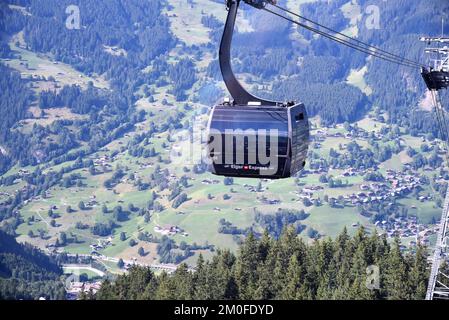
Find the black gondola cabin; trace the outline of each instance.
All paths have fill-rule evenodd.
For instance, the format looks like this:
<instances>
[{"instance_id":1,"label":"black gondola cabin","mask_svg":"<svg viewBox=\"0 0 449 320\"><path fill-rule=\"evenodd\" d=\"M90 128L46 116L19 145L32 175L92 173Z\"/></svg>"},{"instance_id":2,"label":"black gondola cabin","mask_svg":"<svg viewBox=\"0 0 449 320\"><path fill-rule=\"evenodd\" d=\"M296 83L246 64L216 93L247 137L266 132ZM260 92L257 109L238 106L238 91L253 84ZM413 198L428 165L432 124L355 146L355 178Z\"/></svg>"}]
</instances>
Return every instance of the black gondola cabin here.
<instances>
[{"instance_id":1,"label":"black gondola cabin","mask_svg":"<svg viewBox=\"0 0 449 320\"><path fill-rule=\"evenodd\" d=\"M209 123L208 154L211 160L211 170L213 174L228 176L277 179L291 177L304 168L308 148L309 136L309 129L307 117L303 103L287 107L228 105L218 105L213 108Z\"/></svg>"},{"instance_id":2,"label":"black gondola cabin","mask_svg":"<svg viewBox=\"0 0 449 320\"><path fill-rule=\"evenodd\" d=\"M221 42L219 56L220 66L224 81L231 95L234 100L214 106L211 112L208 127L208 154L212 173L225 176L276 179L291 177L304 168L306 160L309 142L309 125L306 110L302 103L287 103L265 100L254 96L246 91L235 77L231 67L230 49L234 27L240 0L227 0L228 14ZM245 2L259 9L264 7L268 0L253 0Z\"/></svg>"}]
</instances>

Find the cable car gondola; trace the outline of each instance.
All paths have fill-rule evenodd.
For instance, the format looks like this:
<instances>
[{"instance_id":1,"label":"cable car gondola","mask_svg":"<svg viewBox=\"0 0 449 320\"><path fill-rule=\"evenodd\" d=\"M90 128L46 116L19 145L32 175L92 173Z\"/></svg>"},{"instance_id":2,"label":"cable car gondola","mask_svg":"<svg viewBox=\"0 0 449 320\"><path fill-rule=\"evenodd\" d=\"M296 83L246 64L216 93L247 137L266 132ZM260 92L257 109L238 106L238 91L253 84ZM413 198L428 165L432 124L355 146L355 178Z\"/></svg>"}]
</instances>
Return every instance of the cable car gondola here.
<instances>
[{"instance_id":1,"label":"cable car gondola","mask_svg":"<svg viewBox=\"0 0 449 320\"><path fill-rule=\"evenodd\" d=\"M304 168L309 144L309 125L307 113L304 104L291 102L287 103L265 100L248 93L237 80L232 70L230 52L232 37L240 0L227 0L228 14L220 47L219 58L220 66L224 81L234 101L225 101L221 104L214 106L208 123L208 155L211 161L210 167L213 174L225 176L239 177L277 179L291 177ZM245 0L245 2L259 9L264 7L268 0ZM270 4L276 1L271 0Z\"/></svg>"}]
</instances>

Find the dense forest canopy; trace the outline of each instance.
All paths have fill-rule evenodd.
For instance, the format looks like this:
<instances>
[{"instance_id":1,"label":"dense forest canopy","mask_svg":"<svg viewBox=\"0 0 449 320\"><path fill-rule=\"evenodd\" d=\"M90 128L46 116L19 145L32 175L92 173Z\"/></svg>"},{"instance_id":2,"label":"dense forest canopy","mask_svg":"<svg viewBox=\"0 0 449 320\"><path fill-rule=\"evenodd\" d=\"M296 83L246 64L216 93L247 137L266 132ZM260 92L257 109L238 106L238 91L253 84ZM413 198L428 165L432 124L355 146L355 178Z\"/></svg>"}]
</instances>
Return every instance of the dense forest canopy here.
<instances>
[{"instance_id":1,"label":"dense forest canopy","mask_svg":"<svg viewBox=\"0 0 449 320\"><path fill-rule=\"evenodd\" d=\"M39 250L30 245L24 244L18 244L12 236L0 231L0 299L32 299L36 300L40 298L55 299L65 299L65 291L63 283L60 278L62 274L62 270L53 259L49 257Z\"/></svg>"},{"instance_id":2,"label":"dense forest canopy","mask_svg":"<svg viewBox=\"0 0 449 320\"><path fill-rule=\"evenodd\" d=\"M345 230L334 240L328 239L306 244L296 236L295 230L291 229L285 231L278 241L265 234L259 241L250 233L236 255L227 250L218 251L209 262L200 257L193 273L183 264L171 275L164 273L157 276L149 268L133 266L128 274L119 276L114 283L105 281L97 295L88 294L83 298L96 299L151 299L256 299L339 299L343 300L364 299L423 299L426 291L427 275L426 249L419 245L414 254L406 254L401 251L399 240L389 244L384 236L373 234L369 237L362 228L354 237L350 237ZM371 282L370 273L366 271L369 266L379 268L378 288L376 282ZM366 284L372 283L376 290Z\"/></svg>"},{"instance_id":3,"label":"dense forest canopy","mask_svg":"<svg viewBox=\"0 0 449 320\"><path fill-rule=\"evenodd\" d=\"M24 118L28 111L28 107L33 99L32 93L25 81L21 79L20 74L5 66L0 64L0 94L0 112L2 116L2 120L0 123L0 143L4 149L10 150L10 152L0 152L0 172L4 171L12 164L12 159L21 161L25 161L29 156L29 145L23 135L12 130L18 121ZM19 145L16 144L18 141Z\"/></svg>"}]
</instances>

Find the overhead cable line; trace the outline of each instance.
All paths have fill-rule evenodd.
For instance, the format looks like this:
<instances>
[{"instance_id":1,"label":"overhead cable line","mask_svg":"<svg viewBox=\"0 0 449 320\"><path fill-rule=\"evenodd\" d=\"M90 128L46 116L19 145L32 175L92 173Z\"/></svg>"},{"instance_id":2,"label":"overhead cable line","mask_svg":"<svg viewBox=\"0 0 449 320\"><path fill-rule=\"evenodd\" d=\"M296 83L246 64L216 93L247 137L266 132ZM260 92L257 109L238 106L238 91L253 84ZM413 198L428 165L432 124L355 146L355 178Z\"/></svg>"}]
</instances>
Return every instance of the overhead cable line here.
<instances>
[{"instance_id":1,"label":"overhead cable line","mask_svg":"<svg viewBox=\"0 0 449 320\"><path fill-rule=\"evenodd\" d=\"M312 20L301 15L291 11L278 5L274 3L269 3L273 6L285 12L304 20L320 27L331 32L339 35L345 38L355 42L368 48L382 53L386 56L396 59L400 60L402 62L406 62L410 64L416 65L418 67L426 67L422 63L412 60L406 58L374 46L357 39L351 37L343 33L337 31L319 23Z\"/></svg>"},{"instance_id":2,"label":"overhead cable line","mask_svg":"<svg viewBox=\"0 0 449 320\"><path fill-rule=\"evenodd\" d=\"M387 61L403 66L411 68L418 68L419 65L401 61L369 49L368 48L364 48L332 35L314 28L307 25L285 16L269 9L264 8L262 9L266 11L286 20L292 23L300 26L308 30L323 36L336 42L359 51L367 54L374 57Z\"/></svg>"}]
</instances>

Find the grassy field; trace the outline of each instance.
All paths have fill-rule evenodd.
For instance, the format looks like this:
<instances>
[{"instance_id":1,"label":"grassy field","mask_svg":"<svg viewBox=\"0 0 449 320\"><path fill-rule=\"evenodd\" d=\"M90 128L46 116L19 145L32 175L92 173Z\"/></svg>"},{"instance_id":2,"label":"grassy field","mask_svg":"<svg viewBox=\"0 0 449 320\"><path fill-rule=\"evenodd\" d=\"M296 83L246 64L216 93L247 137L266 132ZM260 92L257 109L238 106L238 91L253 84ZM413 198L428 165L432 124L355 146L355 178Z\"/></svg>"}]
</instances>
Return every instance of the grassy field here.
<instances>
[{"instance_id":1,"label":"grassy field","mask_svg":"<svg viewBox=\"0 0 449 320\"><path fill-rule=\"evenodd\" d=\"M56 83L61 87L65 85L70 85L75 84L85 88L88 84L91 81L95 87L106 89L110 88L108 83L102 76L97 76L89 77L79 72L69 65L59 62L55 62L50 56L41 54L35 53L24 48L23 34L19 33L11 39L9 44L12 51L19 57L15 59L2 59L2 62L14 69L18 70L21 74L23 78L34 77L42 77L46 79L52 76L55 80L54 84L49 84L47 80L37 82L38 88L43 89L53 88Z\"/></svg>"},{"instance_id":2,"label":"grassy field","mask_svg":"<svg viewBox=\"0 0 449 320\"><path fill-rule=\"evenodd\" d=\"M434 203L428 202L421 202L418 200L412 198L408 198L400 201L401 204L405 206L408 210L409 214L412 215L417 216L420 223L425 224L430 224L432 221L432 219L438 220L441 216L441 208L436 207Z\"/></svg>"},{"instance_id":3,"label":"grassy field","mask_svg":"<svg viewBox=\"0 0 449 320\"><path fill-rule=\"evenodd\" d=\"M391 170L395 170L397 171L401 169L404 164L409 163L413 160L406 154L406 151L402 151L402 152L396 155L394 155L388 160L383 163L382 163L380 167L386 170L390 169Z\"/></svg>"},{"instance_id":4,"label":"grassy field","mask_svg":"<svg viewBox=\"0 0 449 320\"><path fill-rule=\"evenodd\" d=\"M357 122L358 127L359 127L369 132L377 132L381 130L382 125L380 124L368 117L366 117Z\"/></svg>"},{"instance_id":5,"label":"grassy field","mask_svg":"<svg viewBox=\"0 0 449 320\"><path fill-rule=\"evenodd\" d=\"M167 13L171 23L171 31L182 41L188 45L196 45L207 44L210 40L208 34L210 30L201 23L201 18L206 15L213 15L220 20L224 22L226 16L226 12L224 4L206 0L194 0L192 5L184 0L169 0L170 8ZM238 31L243 32L252 30L249 23L245 18L241 12L236 23Z\"/></svg>"},{"instance_id":6,"label":"grassy field","mask_svg":"<svg viewBox=\"0 0 449 320\"><path fill-rule=\"evenodd\" d=\"M360 89L365 95L370 96L373 92L371 88L367 84L364 78L365 75L368 70L367 66L365 66L359 70L351 70L351 72L348 76L347 81L347 83L352 85Z\"/></svg>"},{"instance_id":7,"label":"grassy field","mask_svg":"<svg viewBox=\"0 0 449 320\"><path fill-rule=\"evenodd\" d=\"M19 124L20 132L27 134L31 132L35 124L43 126L51 125L55 121L64 119L65 120L83 120L89 117L86 115L82 115L73 113L70 109L66 107L62 108L50 108L43 110L35 106L34 107L30 107L29 111L34 114L33 118L20 121Z\"/></svg>"},{"instance_id":8,"label":"grassy field","mask_svg":"<svg viewBox=\"0 0 449 320\"><path fill-rule=\"evenodd\" d=\"M337 237L342 231L345 225L350 233L354 233L359 225L370 229L373 225L369 223L368 219L358 214L355 208L347 207L343 209L333 208L326 206L321 207L313 208L310 212L310 216L306 222L307 224L320 232L323 236ZM357 227L352 227L353 224L357 224Z\"/></svg>"},{"instance_id":9,"label":"grassy field","mask_svg":"<svg viewBox=\"0 0 449 320\"><path fill-rule=\"evenodd\" d=\"M90 280L97 278L102 276L97 272L94 271L90 268L79 268L63 267L63 270L64 274L73 274L77 275L86 274L89 280Z\"/></svg>"}]
</instances>

